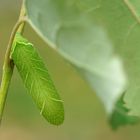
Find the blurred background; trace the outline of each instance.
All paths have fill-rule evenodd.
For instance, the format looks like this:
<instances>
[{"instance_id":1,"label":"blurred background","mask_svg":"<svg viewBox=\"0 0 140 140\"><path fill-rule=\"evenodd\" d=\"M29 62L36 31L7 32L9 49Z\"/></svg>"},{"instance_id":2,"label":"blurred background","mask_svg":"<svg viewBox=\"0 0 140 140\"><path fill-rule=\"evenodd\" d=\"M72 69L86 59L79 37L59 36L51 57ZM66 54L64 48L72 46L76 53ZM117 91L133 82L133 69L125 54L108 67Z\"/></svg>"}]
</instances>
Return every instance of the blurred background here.
<instances>
[{"instance_id":1,"label":"blurred background","mask_svg":"<svg viewBox=\"0 0 140 140\"><path fill-rule=\"evenodd\" d=\"M54 82L61 96L64 101L65 111L65 119L64 123L60 126L54 126L45 121L43 117L39 115L39 111L36 107L31 98L27 93L23 85L19 75L15 67L13 76L8 95L6 106L4 112L3 120L0 129L0 140L104 140L140 140L140 132L139 134L140 125L131 126L127 126L120 128L117 132L112 131L107 121L107 116L101 103L96 96L87 83L85 83L71 66L60 56L45 44L31 28L26 24L24 35L36 46L43 58L48 68ZM4 58L4 55L11 31L18 18L19 13L21 4L21 0L0 0L0 80L2 73L2 66Z\"/></svg>"}]
</instances>

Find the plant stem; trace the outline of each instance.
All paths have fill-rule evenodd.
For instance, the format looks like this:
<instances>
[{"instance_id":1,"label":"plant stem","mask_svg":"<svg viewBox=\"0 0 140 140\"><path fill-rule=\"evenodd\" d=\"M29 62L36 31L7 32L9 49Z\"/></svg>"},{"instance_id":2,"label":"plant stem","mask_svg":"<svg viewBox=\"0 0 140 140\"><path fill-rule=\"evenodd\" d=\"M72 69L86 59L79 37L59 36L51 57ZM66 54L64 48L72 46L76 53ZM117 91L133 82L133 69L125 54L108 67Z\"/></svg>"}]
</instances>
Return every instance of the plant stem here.
<instances>
[{"instance_id":1,"label":"plant stem","mask_svg":"<svg viewBox=\"0 0 140 140\"><path fill-rule=\"evenodd\" d=\"M26 15L26 12L24 2L24 0L23 1L20 13L19 20L19 21L23 20L23 16L25 19ZM25 22L22 22L24 23L20 25L17 31L18 32L22 34L24 30Z\"/></svg>"},{"instance_id":2,"label":"plant stem","mask_svg":"<svg viewBox=\"0 0 140 140\"><path fill-rule=\"evenodd\" d=\"M10 58L10 54L12 46L15 36L16 33L18 32L22 33L23 31L26 19L25 18L25 11L24 4L22 4L22 6L18 22L16 23L15 27L14 27L12 32L10 38L6 52L3 66L3 71L1 84L0 91L0 122L1 122L3 114L3 112L6 100L7 94L9 87L10 82L12 77L14 67L14 63L13 62Z\"/></svg>"},{"instance_id":3,"label":"plant stem","mask_svg":"<svg viewBox=\"0 0 140 140\"><path fill-rule=\"evenodd\" d=\"M7 93L11 79L13 71L13 69L14 67L12 63L10 67L8 67L4 66L3 69L3 73L1 85L0 92L0 122L1 122L3 114L3 112L4 108L7 95Z\"/></svg>"}]
</instances>

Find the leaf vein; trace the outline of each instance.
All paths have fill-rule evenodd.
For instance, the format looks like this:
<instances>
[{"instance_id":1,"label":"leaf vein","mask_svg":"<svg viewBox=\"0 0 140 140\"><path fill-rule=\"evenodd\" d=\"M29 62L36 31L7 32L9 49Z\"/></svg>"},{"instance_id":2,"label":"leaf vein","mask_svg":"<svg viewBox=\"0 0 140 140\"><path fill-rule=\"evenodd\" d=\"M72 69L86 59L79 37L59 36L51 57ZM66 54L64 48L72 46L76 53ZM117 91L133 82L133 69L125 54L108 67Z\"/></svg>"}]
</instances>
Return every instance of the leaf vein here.
<instances>
[{"instance_id":1,"label":"leaf vein","mask_svg":"<svg viewBox=\"0 0 140 140\"><path fill-rule=\"evenodd\" d=\"M140 20L139 16L138 16L135 8L134 8L129 0L124 0L125 5L127 6L133 16L140 25Z\"/></svg>"}]
</instances>

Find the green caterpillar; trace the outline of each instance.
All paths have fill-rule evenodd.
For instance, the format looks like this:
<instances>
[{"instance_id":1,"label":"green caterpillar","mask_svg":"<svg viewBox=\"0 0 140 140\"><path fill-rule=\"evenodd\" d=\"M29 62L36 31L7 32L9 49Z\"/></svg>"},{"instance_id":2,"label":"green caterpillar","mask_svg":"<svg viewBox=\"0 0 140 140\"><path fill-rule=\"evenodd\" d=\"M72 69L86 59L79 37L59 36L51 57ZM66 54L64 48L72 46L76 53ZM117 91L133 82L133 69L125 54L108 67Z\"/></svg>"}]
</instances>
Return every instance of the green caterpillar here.
<instances>
[{"instance_id":1,"label":"green caterpillar","mask_svg":"<svg viewBox=\"0 0 140 140\"><path fill-rule=\"evenodd\" d=\"M64 119L64 109L62 101L59 96L52 81L47 69L44 64L43 61L38 54L36 49L35 49L31 43L30 43L24 38L19 34L17 33L16 37L15 38L11 52L11 58L16 66L21 77L28 92L32 97L34 101L37 105L40 110L40 114L42 114L51 124L58 125L62 123Z\"/></svg>"}]
</instances>

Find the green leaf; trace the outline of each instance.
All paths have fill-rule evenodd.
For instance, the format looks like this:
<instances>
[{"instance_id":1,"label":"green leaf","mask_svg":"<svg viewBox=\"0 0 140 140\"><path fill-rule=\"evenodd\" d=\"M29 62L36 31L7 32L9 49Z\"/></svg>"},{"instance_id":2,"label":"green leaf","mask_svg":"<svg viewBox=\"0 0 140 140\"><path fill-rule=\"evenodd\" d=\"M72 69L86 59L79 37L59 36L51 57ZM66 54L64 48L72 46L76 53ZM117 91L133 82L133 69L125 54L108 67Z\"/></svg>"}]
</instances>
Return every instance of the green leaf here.
<instances>
[{"instance_id":1,"label":"green leaf","mask_svg":"<svg viewBox=\"0 0 140 140\"><path fill-rule=\"evenodd\" d=\"M53 48L57 51L78 69L84 78L89 82L91 86L104 103L106 109L109 114L112 114L112 110L115 110L115 106L117 101L124 91L126 91L124 99L126 107L130 109L130 114L135 116L136 115L140 115L140 107L139 103L140 97L140 90L139 86L140 82L140 73L139 75L140 67L139 68L140 63L139 59L140 53L140 38L139 40L140 32L140 27L139 25L140 21L139 16L140 18L140 4L139 0L70 0L44 0L40 1L36 0L25 0L25 4L27 12L28 21L31 25L44 40ZM122 66L120 58L123 60L124 67L128 78L128 87L126 87L126 83L125 76ZM124 107L119 106L120 110Z\"/></svg>"},{"instance_id":2,"label":"green leaf","mask_svg":"<svg viewBox=\"0 0 140 140\"><path fill-rule=\"evenodd\" d=\"M48 121L49 122L53 124L58 125L62 123L64 119L64 111L62 101L59 96L52 81L43 61L38 54L36 50L31 43L28 42L28 41L18 34L17 33L15 40L14 39L14 44L12 49L11 56L18 70L26 88L27 88L28 93L31 95L34 101L37 105L40 111L40 115L41 113Z\"/></svg>"},{"instance_id":3,"label":"green leaf","mask_svg":"<svg viewBox=\"0 0 140 140\"><path fill-rule=\"evenodd\" d=\"M111 125L114 130L116 130L119 126L123 125L127 125L128 123L130 124L134 124L138 122L139 122L140 118L139 120L139 117L133 116L128 115L128 114L130 110L124 106L126 105L125 104L123 100L123 95L118 102L117 102L113 113L109 120Z\"/></svg>"}]
</instances>

